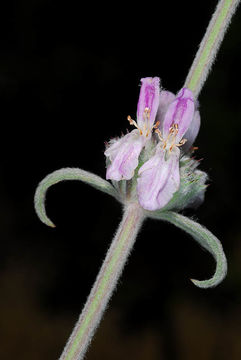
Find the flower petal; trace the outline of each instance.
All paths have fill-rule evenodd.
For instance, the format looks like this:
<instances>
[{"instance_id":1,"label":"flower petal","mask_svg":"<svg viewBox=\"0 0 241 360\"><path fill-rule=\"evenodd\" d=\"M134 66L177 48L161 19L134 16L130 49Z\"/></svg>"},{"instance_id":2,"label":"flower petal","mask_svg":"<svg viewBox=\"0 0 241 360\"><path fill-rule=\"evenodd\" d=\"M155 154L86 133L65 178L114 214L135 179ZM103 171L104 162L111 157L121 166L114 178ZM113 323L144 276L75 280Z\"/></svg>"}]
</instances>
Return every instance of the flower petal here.
<instances>
[{"instance_id":1,"label":"flower petal","mask_svg":"<svg viewBox=\"0 0 241 360\"><path fill-rule=\"evenodd\" d=\"M182 146L182 150L185 152L188 152L189 148L190 149L194 142L198 134L200 126L200 114L198 110L196 110L193 119L186 133L185 134L185 139L187 139L187 142Z\"/></svg>"},{"instance_id":2,"label":"flower petal","mask_svg":"<svg viewBox=\"0 0 241 360\"><path fill-rule=\"evenodd\" d=\"M175 95L171 92L164 90L162 90L159 97L159 105L156 117L156 121L159 121L160 123L159 128L163 133L163 123L166 112L169 106L175 99Z\"/></svg>"},{"instance_id":3,"label":"flower petal","mask_svg":"<svg viewBox=\"0 0 241 360\"><path fill-rule=\"evenodd\" d=\"M137 189L139 201L141 205L144 209L153 211L154 210L160 209L166 205L171 199L174 193L178 190L180 183L179 163L180 151L176 146L169 154L158 145L155 155L144 164L139 170L139 177L137 180Z\"/></svg>"},{"instance_id":4,"label":"flower petal","mask_svg":"<svg viewBox=\"0 0 241 360\"><path fill-rule=\"evenodd\" d=\"M128 180L132 178L135 170L138 165L138 159L141 151L144 145L144 137L140 136L139 131L134 129L132 132L117 140L112 142L105 152L105 154L109 159L111 163L107 167L106 179L110 179L118 181L125 179Z\"/></svg>"},{"instance_id":5,"label":"flower petal","mask_svg":"<svg viewBox=\"0 0 241 360\"><path fill-rule=\"evenodd\" d=\"M159 103L160 85L160 80L158 77L150 78L152 77L148 77L146 78L142 78L141 81L142 85L141 86L138 104L137 109L137 122L140 127L142 127L146 121L145 120L145 110L147 107L150 111L149 118L149 127L151 128L154 123Z\"/></svg>"},{"instance_id":6,"label":"flower petal","mask_svg":"<svg viewBox=\"0 0 241 360\"><path fill-rule=\"evenodd\" d=\"M176 141L179 142L189 127L193 118L195 106L194 101L194 97L191 91L186 88L184 88L179 91L175 100L169 106L164 119L163 128L163 134L164 138L168 136L170 127L175 124L179 125L178 126L178 133L176 137Z\"/></svg>"}]
</instances>

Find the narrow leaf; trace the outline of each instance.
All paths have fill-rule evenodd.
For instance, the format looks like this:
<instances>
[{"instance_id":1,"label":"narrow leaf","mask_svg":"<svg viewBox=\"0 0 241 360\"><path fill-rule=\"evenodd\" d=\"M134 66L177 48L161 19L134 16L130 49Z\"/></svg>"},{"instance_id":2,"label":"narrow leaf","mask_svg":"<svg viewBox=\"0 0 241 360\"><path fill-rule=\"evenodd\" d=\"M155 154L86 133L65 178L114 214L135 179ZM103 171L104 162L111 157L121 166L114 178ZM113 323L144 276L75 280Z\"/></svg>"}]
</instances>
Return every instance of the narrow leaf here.
<instances>
[{"instance_id":1,"label":"narrow leaf","mask_svg":"<svg viewBox=\"0 0 241 360\"><path fill-rule=\"evenodd\" d=\"M37 214L42 222L51 227L55 227L51 220L47 217L45 207L45 201L46 193L50 186L55 184L64 180L79 180L84 182L92 186L97 189L109 194L118 199L118 195L117 192L111 184L105 180L98 176L89 172L76 168L64 168L55 171L44 178L39 184L36 190L34 199L35 209Z\"/></svg>"},{"instance_id":2,"label":"narrow leaf","mask_svg":"<svg viewBox=\"0 0 241 360\"><path fill-rule=\"evenodd\" d=\"M206 249L212 254L216 261L216 269L213 277L207 280L202 281L191 279L192 282L197 286L201 288L206 288L213 287L217 285L223 280L226 275L227 269L227 263L225 255L221 244L219 240L208 230L204 227L192 220L184 216L174 212L166 211L167 212L162 212L149 214L153 218L160 219L168 221L173 224L185 231L189 234L202 246Z\"/></svg>"}]
</instances>

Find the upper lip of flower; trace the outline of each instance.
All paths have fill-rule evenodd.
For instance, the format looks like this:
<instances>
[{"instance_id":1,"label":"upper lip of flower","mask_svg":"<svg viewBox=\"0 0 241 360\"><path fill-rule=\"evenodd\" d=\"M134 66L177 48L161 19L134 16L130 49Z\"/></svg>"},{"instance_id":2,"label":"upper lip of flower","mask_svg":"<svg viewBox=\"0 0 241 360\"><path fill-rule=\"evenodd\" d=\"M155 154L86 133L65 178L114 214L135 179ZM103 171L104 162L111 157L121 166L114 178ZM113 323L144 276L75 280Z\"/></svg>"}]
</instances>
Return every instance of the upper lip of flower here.
<instances>
[{"instance_id":1,"label":"upper lip of flower","mask_svg":"<svg viewBox=\"0 0 241 360\"><path fill-rule=\"evenodd\" d=\"M160 130L164 139L170 138L170 133L174 133L174 129L178 131L175 131L176 142L179 143L182 138L187 131L192 121L194 113L195 107L194 98L192 92L186 88L182 88L179 92L174 100L170 104L160 124Z\"/></svg>"},{"instance_id":2,"label":"upper lip of flower","mask_svg":"<svg viewBox=\"0 0 241 360\"><path fill-rule=\"evenodd\" d=\"M137 107L137 121L133 120L130 115L127 118L131 125L134 125L138 129L141 136L148 138L150 135L153 129L157 128L158 124L154 124L159 105L160 83L160 79L157 77L152 78L150 77L141 79L142 86L141 87L140 94Z\"/></svg>"},{"instance_id":3,"label":"upper lip of flower","mask_svg":"<svg viewBox=\"0 0 241 360\"><path fill-rule=\"evenodd\" d=\"M137 108L137 122L138 126L142 129L146 126L151 129L155 121L159 105L160 83L160 79L157 77L152 78L148 77L146 78L142 78L141 81L142 85L141 86L139 98Z\"/></svg>"}]
</instances>

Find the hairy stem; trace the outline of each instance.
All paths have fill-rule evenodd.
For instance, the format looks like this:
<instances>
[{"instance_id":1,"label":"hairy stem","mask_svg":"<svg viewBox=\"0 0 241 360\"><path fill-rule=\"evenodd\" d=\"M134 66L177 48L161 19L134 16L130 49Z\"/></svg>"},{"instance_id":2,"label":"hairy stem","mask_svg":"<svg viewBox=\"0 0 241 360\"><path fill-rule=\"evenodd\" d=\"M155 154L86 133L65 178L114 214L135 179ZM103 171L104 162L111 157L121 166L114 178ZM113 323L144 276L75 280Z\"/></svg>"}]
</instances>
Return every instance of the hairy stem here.
<instances>
[{"instance_id":1,"label":"hairy stem","mask_svg":"<svg viewBox=\"0 0 241 360\"><path fill-rule=\"evenodd\" d=\"M95 283L88 298L83 310L77 323L60 358L62 360L79 360L83 359L89 344L100 321L119 278L135 241L136 237L144 218L143 211L138 204L130 204L126 208L121 222L98 275Z\"/></svg>"},{"instance_id":2,"label":"hairy stem","mask_svg":"<svg viewBox=\"0 0 241 360\"><path fill-rule=\"evenodd\" d=\"M216 9L212 17L198 51L196 55L185 82L185 87L189 88L197 98L211 69L213 63L217 54L225 33L238 5L241 0L220 0Z\"/></svg>"}]
</instances>

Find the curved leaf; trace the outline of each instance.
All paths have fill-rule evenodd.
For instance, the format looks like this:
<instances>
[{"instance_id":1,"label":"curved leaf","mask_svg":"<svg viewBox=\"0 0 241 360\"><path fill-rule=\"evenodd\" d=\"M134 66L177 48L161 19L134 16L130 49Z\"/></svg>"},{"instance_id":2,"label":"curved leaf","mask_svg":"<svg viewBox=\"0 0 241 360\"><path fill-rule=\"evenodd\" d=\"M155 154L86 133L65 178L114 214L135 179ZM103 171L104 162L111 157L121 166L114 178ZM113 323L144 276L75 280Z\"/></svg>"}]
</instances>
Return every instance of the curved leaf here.
<instances>
[{"instance_id":1,"label":"curved leaf","mask_svg":"<svg viewBox=\"0 0 241 360\"><path fill-rule=\"evenodd\" d=\"M217 285L223 280L226 275L227 271L227 263L225 255L221 244L219 240L208 230L204 227L192 220L184 216L174 212L168 211L164 212L160 212L157 214L148 212L148 215L153 218L160 219L168 221L173 224L185 231L189 234L202 246L206 249L212 254L216 261L216 269L213 277L207 280L202 281L191 279L192 282L197 286L201 288L206 288L213 287Z\"/></svg>"},{"instance_id":2,"label":"curved leaf","mask_svg":"<svg viewBox=\"0 0 241 360\"><path fill-rule=\"evenodd\" d=\"M96 175L80 169L76 168L64 168L55 171L44 178L39 184L36 190L34 199L35 209L37 214L42 222L51 227L55 227L51 220L47 217L45 207L45 199L46 193L49 187L55 184L64 180L79 180L84 182L92 186L97 189L109 194L118 199L118 193L110 183L100 177Z\"/></svg>"}]
</instances>

